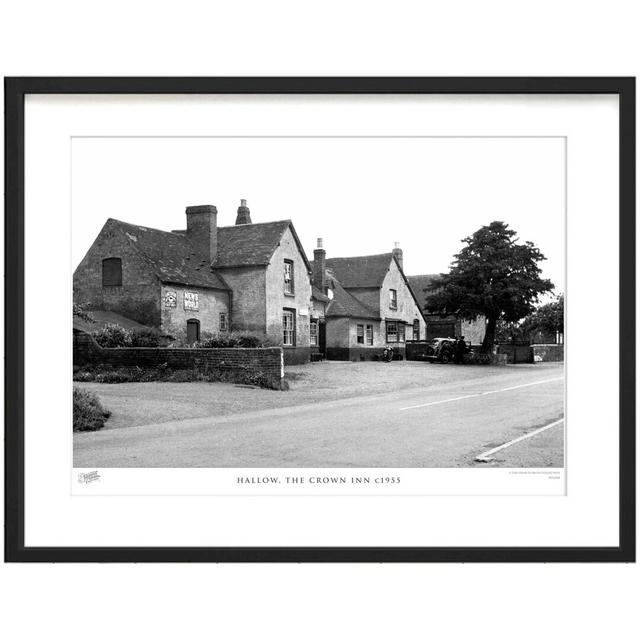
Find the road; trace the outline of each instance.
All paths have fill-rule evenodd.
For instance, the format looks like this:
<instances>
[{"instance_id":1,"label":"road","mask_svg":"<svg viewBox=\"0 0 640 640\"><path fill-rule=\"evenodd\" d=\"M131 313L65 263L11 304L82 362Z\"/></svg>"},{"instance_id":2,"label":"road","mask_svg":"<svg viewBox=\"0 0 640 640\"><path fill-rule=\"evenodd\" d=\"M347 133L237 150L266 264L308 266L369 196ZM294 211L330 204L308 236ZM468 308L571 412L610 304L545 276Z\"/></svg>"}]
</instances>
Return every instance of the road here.
<instances>
[{"instance_id":1,"label":"road","mask_svg":"<svg viewBox=\"0 0 640 640\"><path fill-rule=\"evenodd\" d=\"M411 389L334 401L256 411L220 417L206 417L74 435L74 466L87 468L136 467L465 467L482 465L524 467L542 466L563 467L563 423L499 451L487 464L475 460L483 453L562 418L564 410L563 365L543 369L504 367L504 373L459 380L455 379L421 389Z\"/></svg>"}]
</instances>

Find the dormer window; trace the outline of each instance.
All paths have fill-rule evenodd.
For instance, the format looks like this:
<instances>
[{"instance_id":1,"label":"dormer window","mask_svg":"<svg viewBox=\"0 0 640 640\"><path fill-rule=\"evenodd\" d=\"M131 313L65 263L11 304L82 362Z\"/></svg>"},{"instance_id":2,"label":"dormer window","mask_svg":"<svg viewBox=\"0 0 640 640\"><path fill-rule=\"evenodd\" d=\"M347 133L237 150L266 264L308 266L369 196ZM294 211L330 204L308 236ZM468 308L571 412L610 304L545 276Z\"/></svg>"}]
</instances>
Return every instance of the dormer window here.
<instances>
[{"instance_id":1,"label":"dormer window","mask_svg":"<svg viewBox=\"0 0 640 640\"><path fill-rule=\"evenodd\" d=\"M102 286L122 286L122 262L120 258L107 258L102 261Z\"/></svg>"},{"instance_id":2,"label":"dormer window","mask_svg":"<svg viewBox=\"0 0 640 640\"><path fill-rule=\"evenodd\" d=\"M284 260L284 293L288 295L294 295L294 266L292 260Z\"/></svg>"}]
</instances>

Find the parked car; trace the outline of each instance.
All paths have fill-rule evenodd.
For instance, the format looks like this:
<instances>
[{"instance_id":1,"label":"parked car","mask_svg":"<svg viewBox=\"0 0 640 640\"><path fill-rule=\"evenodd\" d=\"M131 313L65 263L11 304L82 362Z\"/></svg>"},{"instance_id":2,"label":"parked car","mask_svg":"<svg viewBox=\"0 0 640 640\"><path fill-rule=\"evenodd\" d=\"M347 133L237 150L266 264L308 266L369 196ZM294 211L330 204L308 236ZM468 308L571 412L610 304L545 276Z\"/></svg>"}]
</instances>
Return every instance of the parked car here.
<instances>
[{"instance_id":1,"label":"parked car","mask_svg":"<svg viewBox=\"0 0 640 640\"><path fill-rule=\"evenodd\" d=\"M428 342L425 352L425 354L421 359L431 362L449 363L454 360L457 339L453 338L434 338ZM472 351L470 342L466 342L466 352Z\"/></svg>"},{"instance_id":2,"label":"parked car","mask_svg":"<svg viewBox=\"0 0 640 640\"><path fill-rule=\"evenodd\" d=\"M453 361L456 341L454 338L433 338L427 345L425 356L425 360L432 362L448 363Z\"/></svg>"}]
</instances>

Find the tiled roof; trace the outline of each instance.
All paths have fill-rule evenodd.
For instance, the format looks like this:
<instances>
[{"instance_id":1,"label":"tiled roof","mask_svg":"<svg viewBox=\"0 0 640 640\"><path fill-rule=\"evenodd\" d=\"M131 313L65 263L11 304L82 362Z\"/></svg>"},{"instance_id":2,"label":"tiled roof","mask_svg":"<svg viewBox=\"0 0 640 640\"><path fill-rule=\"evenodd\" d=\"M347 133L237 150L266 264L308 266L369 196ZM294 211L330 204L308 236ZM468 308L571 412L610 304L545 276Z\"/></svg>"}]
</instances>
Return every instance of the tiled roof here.
<instances>
[{"instance_id":1,"label":"tiled roof","mask_svg":"<svg viewBox=\"0 0 640 640\"><path fill-rule=\"evenodd\" d=\"M326 268L332 270L336 278L342 285L345 289L354 288L361 288L378 287L382 286L385 277L390 267L393 257L392 253L385 253L376 255L326 259Z\"/></svg>"},{"instance_id":2,"label":"tiled roof","mask_svg":"<svg viewBox=\"0 0 640 640\"><path fill-rule=\"evenodd\" d=\"M407 276L406 277L414 296L420 303L423 307L427 297L424 289L428 287L434 279L438 278L440 274L423 274L425 275Z\"/></svg>"},{"instance_id":3,"label":"tiled roof","mask_svg":"<svg viewBox=\"0 0 640 640\"><path fill-rule=\"evenodd\" d=\"M171 283L208 288L228 290L229 288L222 278L212 270L206 262L197 256L193 247L185 235L135 225L111 219L108 221L116 225L120 229L143 256L161 281Z\"/></svg>"},{"instance_id":4,"label":"tiled roof","mask_svg":"<svg viewBox=\"0 0 640 640\"><path fill-rule=\"evenodd\" d=\"M326 314L327 317L352 317L374 319L380 319L379 314L363 304L341 286L340 282L334 279L333 282L333 298L327 307Z\"/></svg>"},{"instance_id":5,"label":"tiled roof","mask_svg":"<svg viewBox=\"0 0 640 640\"><path fill-rule=\"evenodd\" d=\"M287 228L292 225L290 220L283 220L274 222L218 227L218 255L214 266L219 267L267 265Z\"/></svg>"},{"instance_id":6,"label":"tiled roof","mask_svg":"<svg viewBox=\"0 0 640 640\"><path fill-rule=\"evenodd\" d=\"M128 330L140 330L145 329L157 334L162 335L161 331L154 327L144 325L122 315L112 311L102 310L93 310L88 312L93 319L93 322L77 316L73 316L73 328L82 331L89 333L102 328L107 324L116 324Z\"/></svg>"},{"instance_id":7,"label":"tiled roof","mask_svg":"<svg viewBox=\"0 0 640 640\"><path fill-rule=\"evenodd\" d=\"M314 285L312 285L312 293L311 297L316 300L322 302L327 302L331 299L330 298L324 294L321 290Z\"/></svg>"},{"instance_id":8,"label":"tiled roof","mask_svg":"<svg viewBox=\"0 0 640 640\"><path fill-rule=\"evenodd\" d=\"M216 273L215 268L223 268L267 265L287 228L291 228L292 233L305 262L310 267L291 221L287 220L264 223L218 227L218 252L216 261L212 266L196 254L185 232L180 230L170 232L144 227L110 219L110 223L117 225L151 265L161 281L187 285L229 290L221 274Z\"/></svg>"}]
</instances>

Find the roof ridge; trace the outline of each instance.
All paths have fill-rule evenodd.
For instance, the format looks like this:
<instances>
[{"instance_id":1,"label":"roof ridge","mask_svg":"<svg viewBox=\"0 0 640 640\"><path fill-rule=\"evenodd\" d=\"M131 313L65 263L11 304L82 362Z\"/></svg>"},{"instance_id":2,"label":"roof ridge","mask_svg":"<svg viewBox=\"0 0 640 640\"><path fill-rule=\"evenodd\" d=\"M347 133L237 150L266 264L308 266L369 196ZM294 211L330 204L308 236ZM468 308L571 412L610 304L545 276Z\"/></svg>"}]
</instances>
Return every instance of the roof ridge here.
<instances>
[{"instance_id":1,"label":"roof ridge","mask_svg":"<svg viewBox=\"0 0 640 640\"><path fill-rule=\"evenodd\" d=\"M325 262L332 260L350 260L360 258L372 258L376 257L389 256L390 258L394 254L391 252L383 252L385 253L371 254L364 255L358 256L339 256L331 258L325 258Z\"/></svg>"},{"instance_id":2,"label":"roof ridge","mask_svg":"<svg viewBox=\"0 0 640 640\"><path fill-rule=\"evenodd\" d=\"M218 229L225 229L239 227L258 226L272 224L278 224L285 223L292 224L292 219L283 219L279 220L269 221L253 223L237 225L237 224L221 226L218 226Z\"/></svg>"}]
</instances>

